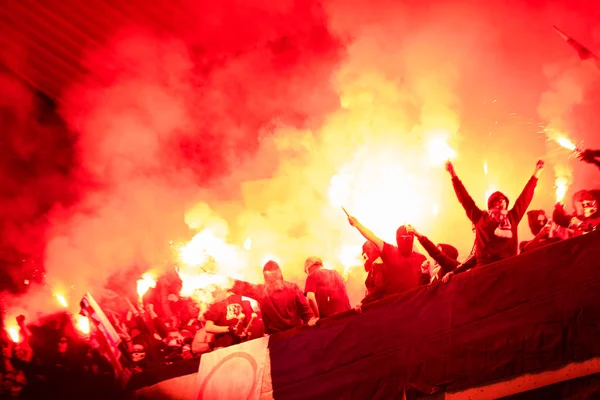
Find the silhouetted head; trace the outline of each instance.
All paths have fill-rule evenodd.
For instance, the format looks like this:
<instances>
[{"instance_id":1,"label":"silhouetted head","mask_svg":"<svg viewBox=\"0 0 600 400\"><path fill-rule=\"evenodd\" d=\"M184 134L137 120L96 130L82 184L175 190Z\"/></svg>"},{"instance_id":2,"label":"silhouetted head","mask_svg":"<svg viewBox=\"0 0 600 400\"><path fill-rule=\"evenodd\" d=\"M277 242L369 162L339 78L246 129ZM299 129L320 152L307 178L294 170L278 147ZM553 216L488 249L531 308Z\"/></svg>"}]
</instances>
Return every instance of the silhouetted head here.
<instances>
[{"instance_id":1,"label":"silhouetted head","mask_svg":"<svg viewBox=\"0 0 600 400\"><path fill-rule=\"evenodd\" d=\"M397 229L396 236L396 242L401 255L406 257L412 254L413 250L414 240L414 236L408 233L406 226L402 225Z\"/></svg>"},{"instance_id":2,"label":"silhouetted head","mask_svg":"<svg viewBox=\"0 0 600 400\"><path fill-rule=\"evenodd\" d=\"M313 256L307 258L304 264L304 270L306 274L310 274L313 270L323 267L323 263L321 259L317 257Z\"/></svg>"},{"instance_id":3,"label":"silhouetted head","mask_svg":"<svg viewBox=\"0 0 600 400\"><path fill-rule=\"evenodd\" d=\"M492 194L488 199L488 210L496 210L500 211L505 210L508 208L509 203L509 199L502 193L498 191Z\"/></svg>"},{"instance_id":4,"label":"silhouetted head","mask_svg":"<svg viewBox=\"0 0 600 400\"><path fill-rule=\"evenodd\" d=\"M533 235L537 235L548 222L549 220L544 211L545 210L531 210L527 212L528 224Z\"/></svg>"}]
</instances>

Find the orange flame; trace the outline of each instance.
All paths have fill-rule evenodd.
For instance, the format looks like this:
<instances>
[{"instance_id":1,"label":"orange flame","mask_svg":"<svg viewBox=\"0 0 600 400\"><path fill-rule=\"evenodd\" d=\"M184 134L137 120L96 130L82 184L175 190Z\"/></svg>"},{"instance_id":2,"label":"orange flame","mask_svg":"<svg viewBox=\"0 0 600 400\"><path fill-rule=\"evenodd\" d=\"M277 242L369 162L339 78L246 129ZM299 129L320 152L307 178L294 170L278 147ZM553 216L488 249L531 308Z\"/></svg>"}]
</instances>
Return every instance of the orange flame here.
<instances>
[{"instance_id":1,"label":"orange flame","mask_svg":"<svg viewBox=\"0 0 600 400\"><path fill-rule=\"evenodd\" d=\"M68 307L68 303L65 297L61 294L57 293L55 296L59 304L63 307Z\"/></svg>"},{"instance_id":2,"label":"orange flame","mask_svg":"<svg viewBox=\"0 0 600 400\"><path fill-rule=\"evenodd\" d=\"M8 326L6 330L11 339L14 343L18 343L20 341L20 337L19 328L16 326Z\"/></svg>"},{"instance_id":3,"label":"orange flame","mask_svg":"<svg viewBox=\"0 0 600 400\"><path fill-rule=\"evenodd\" d=\"M563 136L561 136L555 139L558 144L564 148L571 151L575 151L576 150L576 146L572 141L567 138Z\"/></svg>"},{"instance_id":4,"label":"orange flame","mask_svg":"<svg viewBox=\"0 0 600 400\"><path fill-rule=\"evenodd\" d=\"M447 161L455 159L457 155L455 150L449 146L445 137L442 136L448 136L448 132L443 134L445 135L436 137L433 137L428 140L428 151L429 157L432 162L437 165L441 165Z\"/></svg>"},{"instance_id":5,"label":"orange flame","mask_svg":"<svg viewBox=\"0 0 600 400\"><path fill-rule=\"evenodd\" d=\"M145 272L142 276L137 282L137 292L140 299L141 299L150 288L155 288L156 286L156 280L153 274L149 272Z\"/></svg>"},{"instance_id":6,"label":"orange flame","mask_svg":"<svg viewBox=\"0 0 600 400\"><path fill-rule=\"evenodd\" d=\"M484 175L486 175L487 177L488 173L488 165L487 161L484 161L483 167L484 171Z\"/></svg>"},{"instance_id":7,"label":"orange flame","mask_svg":"<svg viewBox=\"0 0 600 400\"><path fill-rule=\"evenodd\" d=\"M560 204L563 200L567 191L569 183L568 179L565 177L557 177L555 181L555 188L556 202Z\"/></svg>"},{"instance_id":8,"label":"orange flame","mask_svg":"<svg viewBox=\"0 0 600 400\"><path fill-rule=\"evenodd\" d=\"M90 331L90 325L89 318L84 316L78 315L77 314L76 321L76 326L79 331L85 335L89 335Z\"/></svg>"}]
</instances>

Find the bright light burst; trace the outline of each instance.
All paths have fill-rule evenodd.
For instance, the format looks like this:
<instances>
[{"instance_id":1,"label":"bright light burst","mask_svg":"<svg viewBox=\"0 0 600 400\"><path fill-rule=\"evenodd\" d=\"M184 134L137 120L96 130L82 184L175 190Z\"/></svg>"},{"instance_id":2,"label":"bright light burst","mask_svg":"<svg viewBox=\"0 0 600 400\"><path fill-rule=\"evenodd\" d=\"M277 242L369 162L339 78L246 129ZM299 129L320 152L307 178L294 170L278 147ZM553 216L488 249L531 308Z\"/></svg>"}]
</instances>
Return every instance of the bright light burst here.
<instances>
[{"instance_id":1,"label":"bright light burst","mask_svg":"<svg viewBox=\"0 0 600 400\"><path fill-rule=\"evenodd\" d=\"M16 343L20 342L20 337L19 328L16 326L8 326L6 329L7 332L13 342Z\"/></svg>"},{"instance_id":2,"label":"bright light burst","mask_svg":"<svg viewBox=\"0 0 600 400\"><path fill-rule=\"evenodd\" d=\"M58 302L61 306L65 308L68 307L68 303L65 297L61 294L57 293L55 296Z\"/></svg>"},{"instance_id":3,"label":"bright light burst","mask_svg":"<svg viewBox=\"0 0 600 400\"><path fill-rule=\"evenodd\" d=\"M575 151L576 150L576 146L572 141L567 138L563 136L561 136L555 139L558 144L564 148L571 151Z\"/></svg>"},{"instance_id":4,"label":"bright light burst","mask_svg":"<svg viewBox=\"0 0 600 400\"><path fill-rule=\"evenodd\" d=\"M440 134L440 136L435 136L431 137L428 141L428 154L431 162L436 165L443 165L447 161L452 160L456 158L457 154L455 150L451 148L447 142L447 138L448 134Z\"/></svg>"},{"instance_id":5,"label":"bright light burst","mask_svg":"<svg viewBox=\"0 0 600 400\"><path fill-rule=\"evenodd\" d=\"M145 272L142 276L137 282L137 293L140 299L141 299L150 288L156 288L156 279L153 273L149 272Z\"/></svg>"},{"instance_id":6,"label":"bright light burst","mask_svg":"<svg viewBox=\"0 0 600 400\"><path fill-rule=\"evenodd\" d=\"M567 191L569 184L569 180L565 177L557 177L555 181L555 188L556 202L560 204L563 200Z\"/></svg>"},{"instance_id":7,"label":"bright light burst","mask_svg":"<svg viewBox=\"0 0 600 400\"><path fill-rule=\"evenodd\" d=\"M85 316L80 315L76 315L76 327L79 331L85 335L89 335L90 331L90 325L89 318Z\"/></svg>"}]
</instances>

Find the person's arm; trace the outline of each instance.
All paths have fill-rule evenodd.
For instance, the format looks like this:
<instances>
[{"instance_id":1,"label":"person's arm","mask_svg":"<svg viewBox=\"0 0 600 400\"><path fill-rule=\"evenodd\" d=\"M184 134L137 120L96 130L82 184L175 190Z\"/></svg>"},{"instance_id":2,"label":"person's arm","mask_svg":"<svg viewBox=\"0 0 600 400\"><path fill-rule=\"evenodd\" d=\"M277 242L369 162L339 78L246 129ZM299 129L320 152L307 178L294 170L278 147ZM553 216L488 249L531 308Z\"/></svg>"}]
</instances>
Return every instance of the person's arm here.
<instances>
[{"instance_id":1,"label":"person's arm","mask_svg":"<svg viewBox=\"0 0 600 400\"><path fill-rule=\"evenodd\" d=\"M314 315L318 318L320 317L318 306L316 299L316 280L313 275L309 275L306 280L305 285L305 291L308 305L309 305Z\"/></svg>"},{"instance_id":2,"label":"person's arm","mask_svg":"<svg viewBox=\"0 0 600 400\"><path fill-rule=\"evenodd\" d=\"M462 206L471 222L475 224L479 221L483 213L477 206L458 177L455 172L454 167L449 160L446 164L446 169L451 176L453 185L457 198Z\"/></svg>"},{"instance_id":3,"label":"person's arm","mask_svg":"<svg viewBox=\"0 0 600 400\"><path fill-rule=\"evenodd\" d=\"M212 343L214 338L214 335L207 333L205 329L200 329L195 335L192 342L191 349L194 354L200 354L208 352L211 348Z\"/></svg>"},{"instance_id":4,"label":"person's arm","mask_svg":"<svg viewBox=\"0 0 600 400\"><path fill-rule=\"evenodd\" d=\"M533 198L536 186L540 175L544 167L544 162L540 160L537 163L533 174L517 199L513 207L510 211L515 221L518 223L520 222L527 210Z\"/></svg>"},{"instance_id":5,"label":"person's arm","mask_svg":"<svg viewBox=\"0 0 600 400\"><path fill-rule=\"evenodd\" d=\"M217 325L211 320L207 319L206 322L205 329L207 333L218 334L227 333L231 331L231 327L229 326L221 326Z\"/></svg>"},{"instance_id":6,"label":"person's arm","mask_svg":"<svg viewBox=\"0 0 600 400\"><path fill-rule=\"evenodd\" d=\"M545 225L535 237L524 246L521 252L527 251L528 247L530 249L536 247L534 246L542 240L542 239L546 239L548 236L551 230L552 223L550 221L549 223Z\"/></svg>"},{"instance_id":7,"label":"person's arm","mask_svg":"<svg viewBox=\"0 0 600 400\"><path fill-rule=\"evenodd\" d=\"M383 240L378 237L370 230L361 224L355 217L349 216L348 220L351 226L355 227L361 234L364 238L370 241L376 245L379 251L382 251L384 243Z\"/></svg>"},{"instance_id":8,"label":"person's arm","mask_svg":"<svg viewBox=\"0 0 600 400\"><path fill-rule=\"evenodd\" d=\"M317 318L315 316L307 302L306 298L303 294L298 286L294 285L296 288L296 303L298 314L303 321L308 324L312 326L316 323Z\"/></svg>"},{"instance_id":9,"label":"person's arm","mask_svg":"<svg viewBox=\"0 0 600 400\"><path fill-rule=\"evenodd\" d=\"M238 280L234 280L234 284L232 288L231 287L231 292L238 295L248 297L258 301L260 296L261 285L253 284L243 281Z\"/></svg>"},{"instance_id":10,"label":"person's arm","mask_svg":"<svg viewBox=\"0 0 600 400\"><path fill-rule=\"evenodd\" d=\"M443 252L432 242L425 236L416 231L410 224L408 230L408 231L412 233L418 240L422 247L426 250L430 257L434 259L439 265L442 269L442 277L446 273L451 271L460 264L458 261L450 257Z\"/></svg>"}]
</instances>

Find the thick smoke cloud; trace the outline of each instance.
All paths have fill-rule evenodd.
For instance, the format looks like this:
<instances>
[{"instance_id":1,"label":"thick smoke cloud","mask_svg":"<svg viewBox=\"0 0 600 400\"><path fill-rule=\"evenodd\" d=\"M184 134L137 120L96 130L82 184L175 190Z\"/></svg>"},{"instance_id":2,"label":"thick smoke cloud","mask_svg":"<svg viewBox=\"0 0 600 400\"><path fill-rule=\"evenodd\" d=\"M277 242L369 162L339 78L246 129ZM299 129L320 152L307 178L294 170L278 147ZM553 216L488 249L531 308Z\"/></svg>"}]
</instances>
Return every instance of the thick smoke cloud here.
<instances>
[{"instance_id":1,"label":"thick smoke cloud","mask_svg":"<svg viewBox=\"0 0 600 400\"><path fill-rule=\"evenodd\" d=\"M74 155L70 149L69 142L70 138L59 118L52 112L52 102L35 92L23 82L2 70L0 77L0 130L1 134L0 153L0 185L2 189L0 208L0 238L1 244L0 289L15 292L24 291L28 285L43 281L43 261L41 257L45 246L48 224L45 216L53 206L66 205L76 199L77 191L71 181L69 173L74 161Z\"/></svg>"},{"instance_id":2,"label":"thick smoke cloud","mask_svg":"<svg viewBox=\"0 0 600 400\"><path fill-rule=\"evenodd\" d=\"M195 232L206 228L229 244L224 248L232 257L220 255L225 273L259 281L261 262L268 257L280 260L287 278L301 283L304 257L316 254L338 270L357 264L362 238L348 225L339 203L386 240L393 241L396 226L407 221L435 241L453 243L465 257L474 241L469 223L454 196L449 179L431 145L444 140L457 152L455 168L479 206L485 208L486 192L500 188L514 202L540 157L550 163L538 187L532 208L553 208L555 171L574 176L572 191L590 185L596 170L568 158L568 152L547 141L547 129L558 130L589 147L600 147L594 132L600 124L597 114L599 70L578 60L576 54L551 28L555 24L600 52L597 8L585 2L505 2L498 4L467 1L427 2L362 2L333 0L320 3L287 1L273 5L220 3L215 6L185 2L159 25L147 19L122 28L102 49L90 51L84 62L90 74L65 92L61 113L77 136L74 145L80 162L77 181L85 191L77 206L53 210L49 215L51 225L44 262L50 287L61 287L75 297L127 269L161 269L172 256L169 241L188 241ZM361 287L353 281L353 301L361 298ZM525 222L519 232L523 240L530 236ZM362 279L356 270L350 276Z\"/></svg>"}]
</instances>

